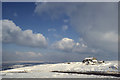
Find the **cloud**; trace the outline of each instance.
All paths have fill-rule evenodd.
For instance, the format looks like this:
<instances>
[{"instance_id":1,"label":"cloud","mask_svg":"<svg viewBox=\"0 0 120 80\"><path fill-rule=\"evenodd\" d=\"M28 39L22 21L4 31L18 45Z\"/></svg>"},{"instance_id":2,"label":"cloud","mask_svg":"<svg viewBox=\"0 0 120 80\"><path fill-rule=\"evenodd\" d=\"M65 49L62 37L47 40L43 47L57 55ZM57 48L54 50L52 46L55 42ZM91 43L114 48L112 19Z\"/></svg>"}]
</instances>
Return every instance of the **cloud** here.
<instances>
[{"instance_id":1,"label":"cloud","mask_svg":"<svg viewBox=\"0 0 120 80\"><path fill-rule=\"evenodd\" d=\"M16 56L17 55L21 57L30 57L28 58L37 57L41 57L43 55L41 53L29 52L16 52Z\"/></svg>"},{"instance_id":2,"label":"cloud","mask_svg":"<svg viewBox=\"0 0 120 80\"><path fill-rule=\"evenodd\" d=\"M62 20L65 22L63 23L68 23L70 21L67 19Z\"/></svg>"},{"instance_id":3,"label":"cloud","mask_svg":"<svg viewBox=\"0 0 120 80\"><path fill-rule=\"evenodd\" d=\"M2 39L3 43L11 43L24 46L32 47L36 47L43 48L47 47L47 42L45 37L41 34L40 33L36 34L33 33L32 30L24 30L24 31L18 26L16 26L16 25L13 21L9 20L2 20L2 29L3 27L2 32Z\"/></svg>"},{"instance_id":4,"label":"cloud","mask_svg":"<svg viewBox=\"0 0 120 80\"><path fill-rule=\"evenodd\" d=\"M12 15L15 17L17 17L18 16L16 12Z\"/></svg>"},{"instance_id":5,"label":"cloud","mask_svg":"<svg viewBox=\"0 0 120 80\"><path fill-rule=\"evenodd\" d=\"M53 34L53 37L58 38L62 38L62 36L57 34Z\"/></svg>"},{"instance_id":6,"label":"cloud","mask_svg":"<svg viewBox=\"0 0 120 80\"><path fill-rule=\"evenodd\" d=\"M72 3L67 3L67 6L66 3L61 2L49 3L45 2L47 3L38 3L40 2L36 3L36 6L34 12L38 14L39 16L46 15L52 18L53 19L57 19L61 17L64 17L64 15L62 14L67 13L71 13L74 9L74 11L78 10L76 9L76 5L77 7L79 3L74 4ZM45 14L44 15L44 13L45 13ZM74 14L74 13L73 12L73 14Z\"/></svg>"},{"instance_id":7,"label":"cloud","mask_svg":"<svg viewBox=\"0 0 120 80\"><path fill-rule=\"evenodd\" d=\"M117 7L117 3L93 3L89 4L91 3L86 3L86 5L83 5L82 9L80 9L82 10L75 12L79 14L75 15L69 14L71 21L71 25L75 28L77 32L79 32L91 47L98 48L111 53L116 53L117 55L118 51L118 23L118 19L117 12L118 14L117 10L118 11ZM101 13L102 11L102 15Z\"/></svg>"},{"instance_id":8,"label":"cloud","mask_svg":"<svg viewBox=\"0 0 120 80\"><path fill-rule=\"evenodd\" d=\"M59 6L55 6L54 8L54 5L50 4L50 5L46 3L36 3L36 7L34 11L36 13L41 16L42 15L44 14L45 15L44 13L46 13L46 15L48 15L52 17L53 18L57 18L59 17L55 15L57 14L60 14L61 16L61 9L60 11L56 10L58 11L53 10L59 8ZM51 14L52 14L52 15L51 16Z\"/></svg>"},{"instance_id":9,"label":"cloud","mask_svg":"<svg viewBox=\"0 0 120 80\"><path fill-rule=\"evenodd\" d=\"M68 25L63 25L62 28L63 31L66 31L68 29Z\"/></svg>"},{"instance_id":10,"label":"cloud","mask_svg":"<svg viewBox=\"0 0 120 80\"><path fill-rule=\"evenodd\" d=\"M51 29L48 29L48 31L55 31L57 30L53 28L49 28Z\"/></svg>"},{"instance_id":11,"label":"cloud","mask_svg":"<svg viewBox=\"0 0 120 80\"><path fill-rule=\"evenodd\" d=\"M35 12L36 13L40 15L43 15L41 14L45 13L51 17L52 18L57 19L64 15L67 15L65 16L69 17L69 21L71 25L84 39L87 43L88 43L89 47L93 48L97 48L105 51L109 53L118 53L118 3L96 3L88 3L90 2L84 3L71 3L67 2L69 3L51 3L41 4L39 3L36 5Z\"/></svg>"},{"instance_id":12,"label":"cloud","mask_svg":"<svg viewBox=\"0 0 120 80\"><path fill-rule=\"evenodd\" d=\"M0 44L2 41L2 21L0 19L0 27L1 25L0 30Z\"/></svg>"},{"instance_id":13,"label":"cloud","mask_svg":"<svg viewBox=\"0 0 120 80\"><path fill-rule=\"evenodd\" d=\"M41 61L45 58L43 57L44 55L40 52L26 51L25 52L19 51L8 51L5 49L3 49L2 56L2 60L5 61L10 61L8 62L15 61Z\"/></svg>"},{"instance_id":14,"label":"cloud","mask_svg":"<svg viewBox=\"0 0 120 80\"><path fill-rule=\"evenodd\" d=\"M79 41L81 42L76 42L72 39L67 38L63 38L63 39L52 44L52 46L55 50L56 49L67 52L75 52L80 53L87 52L91 52L95 53L97 51L94 49L88 48L87 44L84 44L86 43L82 40Z\"/></svg>"},{"instance_id":15,"label":"cloud","mask_svg":"<svg viewBox=\"0 0 120 80\"><path fill-rule=\"evenodd\" d=\"M71 51L74 46L75 45L74 40L67 38L63 38L62 40L58 41L51 46L55 47L57 49L65 51Z\"/></svg>"}]
</instances>

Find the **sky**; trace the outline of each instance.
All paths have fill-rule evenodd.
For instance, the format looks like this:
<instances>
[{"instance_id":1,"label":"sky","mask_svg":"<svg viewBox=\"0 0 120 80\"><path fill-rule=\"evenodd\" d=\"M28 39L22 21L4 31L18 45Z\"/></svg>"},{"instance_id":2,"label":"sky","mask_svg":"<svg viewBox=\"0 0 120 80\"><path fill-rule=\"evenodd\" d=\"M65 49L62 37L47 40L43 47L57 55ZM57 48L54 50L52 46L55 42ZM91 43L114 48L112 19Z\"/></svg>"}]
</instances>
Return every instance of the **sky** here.
<instances>
[{"instance_id":1,"label":"sky","mask_svg":"<svg viewBox=\"0 0 120 80\"><path fill-rule=\"evenodd\" d=\"M43 61L47 62L52 61L58 62L77 61L81 61L86 57L95 57L99 59L100 60L117 60L118 58L118 7L117 2L3 2L2 5L2 55L3 61Z\"/></svg>"}]
</instances>

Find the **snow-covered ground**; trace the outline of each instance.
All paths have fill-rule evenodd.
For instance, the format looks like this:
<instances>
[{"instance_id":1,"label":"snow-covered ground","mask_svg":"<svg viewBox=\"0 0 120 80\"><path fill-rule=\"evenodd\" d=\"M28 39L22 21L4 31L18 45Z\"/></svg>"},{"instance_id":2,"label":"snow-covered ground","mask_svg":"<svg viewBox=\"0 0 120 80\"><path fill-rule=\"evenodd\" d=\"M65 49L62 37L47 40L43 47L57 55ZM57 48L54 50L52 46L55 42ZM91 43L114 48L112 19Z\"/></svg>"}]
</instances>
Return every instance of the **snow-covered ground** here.
<instances>
[{"instance_id":1,"label":"snow-covered ground","mask_svg":"<svg viewBox=\"0 0 120 80\"><path fill-rule=\"evenodd\" d=\"M87 65L81 62L74 62L66 63L50 64L45 64L32 66L19 68L13 69L2 71L2 77L5 78L109 78L107 77L112 78L116 78L112 76L103 76L93 75L77 74L60 73L50 72L53 71L73 71L77 72L82 71L108 71L106 72L110 71L114 71L116 72L118 71L117 67L118 69L118 62L116 61L106 61L105 63L93 65ZM25 73L26 72L28 73Z\"/></svg>"}]
</instances>

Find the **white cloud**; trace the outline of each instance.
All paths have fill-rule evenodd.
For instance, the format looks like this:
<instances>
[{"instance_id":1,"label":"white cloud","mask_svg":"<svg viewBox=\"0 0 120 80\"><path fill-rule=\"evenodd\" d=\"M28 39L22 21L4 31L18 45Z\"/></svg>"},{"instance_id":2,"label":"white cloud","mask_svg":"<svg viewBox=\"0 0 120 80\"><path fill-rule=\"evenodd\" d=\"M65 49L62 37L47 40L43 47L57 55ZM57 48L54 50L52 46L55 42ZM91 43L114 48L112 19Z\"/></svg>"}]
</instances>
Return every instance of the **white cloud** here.
<instances>
[{"instance_id":1,"label":"white cloud","mask_svg":"<svg viewBox=\"0 0 120 80\"><path fill-rule=\"evenodd\" d=\"M12 22L14 21L8 20L2 20L2 29L3 27L2 31L3 29L2 34L3 38L2 36L2 41L5 43L13 43L19 45L32 47L36 47L43 48L47 46L47 42L45 37L41 34L40 33L36 34L33 33L32 30L23 30L25 31L21 30L21 29L18 25L17 27L15 23Z\"/></svg>"},{"instance_id":2,"label":"white cloud","mask_svg":"<svg viewBox=\"0 0 120 80\"><path fill-rule=\"evenodd\" d=\"M58 41L52 45L54 48L65 51L69 51L72 50L72 49L74 46L75 45L74 40L67 38L63 38L62 40Z\"/></svg>"},{"instance_id":3,"label":"white cloud","mask_svg":"<svg viewBox=\"0 0 120 80\"><path fill-rule=\"evenodd\" d=\"M49 28L51 29L48 29L48 31L55 31L57 30L53 28Z\"/></svg>"},{"instance_id":4,"label":"white cloud","mask_svg":"<svg viewBox=\"0 0 120 80\"><path fill-rule=\"evenodd\" d=\"M74 40L67 38L63 38L62 40L58 41L51 46L54 48L62 51L69 52L75 52L79 53L86 52L93 52L93 50L94 50L94 54L95 52L96 51L93 49L89 48L88 47L84 42L83 40L79 42L75 43Z\"/></svg>"},{"instance_id":5,"label":"white cloud","mask_svg":"<svg viewBox=\"0 0 120 80\"><path fill-rule=\"evenodd\" d=\"M68 29L68 25L63 25L62 28L63 31L66 31Z\"/></svg>"},{"instance_id":6,"label":"white cloud","mask_svg":"<svg viewBox=\"0 0 120 80\"><path fill-rule=\"evenodd\" d=\"M17 55L21 57L25 57L29 58L36 57L41 57L43 55L41 53L29 52L16 52L16 56Z\"/></svg>"}]
</instances>

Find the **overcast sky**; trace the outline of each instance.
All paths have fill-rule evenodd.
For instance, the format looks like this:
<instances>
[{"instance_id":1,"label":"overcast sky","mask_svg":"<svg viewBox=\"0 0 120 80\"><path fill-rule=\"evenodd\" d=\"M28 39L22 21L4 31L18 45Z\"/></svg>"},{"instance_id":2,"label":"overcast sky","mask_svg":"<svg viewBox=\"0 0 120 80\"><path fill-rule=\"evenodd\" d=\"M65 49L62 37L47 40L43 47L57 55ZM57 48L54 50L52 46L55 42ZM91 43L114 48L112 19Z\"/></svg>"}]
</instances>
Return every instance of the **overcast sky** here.
<instances>
[{"instance_id":1,"label":"overcast sky","mask_svg":"<svg viewBox=\"0 0 120 80\"><path fill-rule=\"evenodd\" d=\"M102 3L92 2L88 3L82 2L50 2L35 3L31 2L14 3L10 2L8 3L4 2L2 6L2 12L3 16L2 23L3 27L2 27L3 55L3 61L57 61L61 62L66 61L81 61L86 57L92 56L97 58L100 60L117 60L118 58L118 7L117 3L109 2Z\"/></svg>"}]
</instances>

